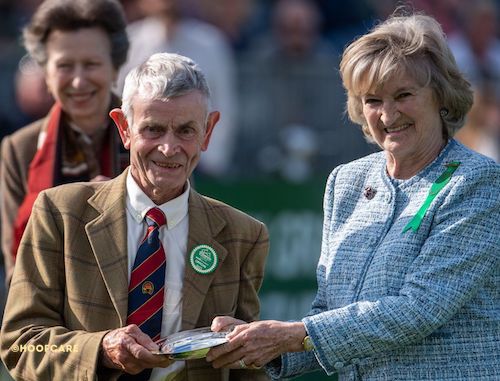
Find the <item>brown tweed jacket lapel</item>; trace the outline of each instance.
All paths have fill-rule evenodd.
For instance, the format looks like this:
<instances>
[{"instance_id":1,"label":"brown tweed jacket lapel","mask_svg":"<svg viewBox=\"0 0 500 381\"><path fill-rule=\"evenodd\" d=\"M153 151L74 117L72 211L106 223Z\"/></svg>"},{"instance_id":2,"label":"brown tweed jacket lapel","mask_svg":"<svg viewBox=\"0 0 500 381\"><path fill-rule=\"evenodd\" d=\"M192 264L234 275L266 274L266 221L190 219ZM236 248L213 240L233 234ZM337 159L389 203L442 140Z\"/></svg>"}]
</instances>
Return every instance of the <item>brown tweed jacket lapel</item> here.
<instances>
[{"instance_id":1,"label":"brown tweed jacket lapel","mask_svg":"<svg viewBox=\"0 0 500 381\"><path fill-rule=\"evenodd\" d=\"M85 228L101 274L114 306L119 316L121 326L126 325L128 296L128 272L127 265L128 261L127 248L127 228L125 203L126 185L125 187L127 170L116 179L109 182L99 191L87 201L96 209L96 217L87 224Z\"/></svg>"},{"instance_id":2,"label":"brown tweed jacket lapel","mask_svg":"<svg viewBox=\"0 0 500 381\"><path fill-rule=\"evenodd\" d=\"M189 257L192 250L197 246L202 244L211 246L217 254L219 262L218 267L223 263L227 255L227 251L215 238L226 224L226 220L205 200L196 191L191 191L189 201L189 230L185 269L183 295L182 330L191 329L195 327L204 299L217 270L209 274L200 274L194 271L190 264Z\"/></svg>"},{"instance_id":3,"label":"brown tweed jacket lapel","mask_svg":"<svg viewBox=\"0 0 500 381\"><path fill-rule=\"evenodd\" d=\"M86 224L86 231L100 271L120 320L122 326L126 325L128 295L126 213L124 196L126 193L125 186L127 170L122 175L107 184L87 201L95 210L95 217ZM192 249L199 245L203 244L211 246L217 252L220 267L228 254L226 248L219 243L216 238L227 222L223 216L195 191L191 191L189 202L189 228L184 279L183 297L182 330L195 328L207 291L211 284L217 270L210 274L197 274L189 263L189 255Z\"/></svg>"}]
</instances>

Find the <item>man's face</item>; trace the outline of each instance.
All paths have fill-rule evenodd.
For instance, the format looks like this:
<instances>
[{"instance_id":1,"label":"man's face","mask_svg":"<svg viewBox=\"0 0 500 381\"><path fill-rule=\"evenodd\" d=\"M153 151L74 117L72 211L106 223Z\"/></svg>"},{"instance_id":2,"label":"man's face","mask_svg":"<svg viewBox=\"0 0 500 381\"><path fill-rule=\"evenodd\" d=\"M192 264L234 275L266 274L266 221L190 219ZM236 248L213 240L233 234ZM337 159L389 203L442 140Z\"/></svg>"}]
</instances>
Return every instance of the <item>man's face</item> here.
<instances>
[{"instance_id":1,"label":"man's face","mask_svg":"<svg viewBox=\"0 0 500 381\"><path fill-rule=\"evenodd\" d=\"M211 112L207 118L206 101L202 93L198 91L193 91L187 94L164 101L160 100L149 100L136 97L133 102L133 117L132 126L128 125L122 112L118 109L112 110L111 115L118 126L123 143L126 149L130 150L131 172L134 179L148 197L158 205L166 202L178 196L182 193L187 180L198 163L201 152L207 149L213 129L219 118L219 112Z\"/></svg>"}]
</instances>

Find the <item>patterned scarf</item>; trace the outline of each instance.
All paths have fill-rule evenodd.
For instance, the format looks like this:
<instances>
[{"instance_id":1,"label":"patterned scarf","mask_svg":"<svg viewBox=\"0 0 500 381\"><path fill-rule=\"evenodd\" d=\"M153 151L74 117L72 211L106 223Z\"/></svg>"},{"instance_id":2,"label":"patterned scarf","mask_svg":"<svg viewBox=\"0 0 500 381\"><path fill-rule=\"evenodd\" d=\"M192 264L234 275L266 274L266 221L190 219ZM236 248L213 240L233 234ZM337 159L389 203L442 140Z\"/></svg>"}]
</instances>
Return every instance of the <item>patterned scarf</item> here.
<instances>
[{"instance_id":1,"label":"patterned scarf","mask_svg":"<svg viewBox=\"0 0 500 381\"><path fill-rule=\"evenodd\" d=\"M41 191L60 184L79 181L88 181L98 175L113 177L121 172L128 164L128 154L121 145L120 140L117 136L116 128L110 123L106 128L99 131L91 137L79 132L67 124L62 117L62 110L60 104L56 103L49 112L44 133L46 134L44 141L37 151L29 166L27 184L27 193L19 209L14 223L12 253L15 259L22 235L26 227L35 199ZM117 107L119 100L113 96L111 107Z\"/></svg>"}]
</instances>

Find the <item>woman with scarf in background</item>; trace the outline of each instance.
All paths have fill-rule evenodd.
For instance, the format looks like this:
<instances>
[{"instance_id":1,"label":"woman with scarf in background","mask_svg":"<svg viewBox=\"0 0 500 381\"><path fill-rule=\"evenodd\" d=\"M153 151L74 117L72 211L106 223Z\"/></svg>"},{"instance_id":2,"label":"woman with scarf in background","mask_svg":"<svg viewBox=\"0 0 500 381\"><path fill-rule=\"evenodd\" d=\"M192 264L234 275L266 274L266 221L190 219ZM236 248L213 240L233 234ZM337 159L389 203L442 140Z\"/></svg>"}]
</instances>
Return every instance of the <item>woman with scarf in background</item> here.
<instances>
[{"instance_id":1,"label":"woman with scarf in background","mask_svg":"<svg viewBox=\"0 0 500 381\"><path fill-rule=\"evenodd\" d=\"M47 116L5 137L2 143L1 174L1 204L2 244L7 284L12 275L16 253L34 202L39 192L48 188L69 182L99 180L114 177L128 165L128 155L122 148L116 128L108 114L111 109L120 106L120 100L111 91L120 67L126 60L129 43L126 32L126 20L120 3L116 0L46 0L38 8L23 32L24 44L29 53L43 69L47 86L55 102Z\"/></svg>"}]
</instances>

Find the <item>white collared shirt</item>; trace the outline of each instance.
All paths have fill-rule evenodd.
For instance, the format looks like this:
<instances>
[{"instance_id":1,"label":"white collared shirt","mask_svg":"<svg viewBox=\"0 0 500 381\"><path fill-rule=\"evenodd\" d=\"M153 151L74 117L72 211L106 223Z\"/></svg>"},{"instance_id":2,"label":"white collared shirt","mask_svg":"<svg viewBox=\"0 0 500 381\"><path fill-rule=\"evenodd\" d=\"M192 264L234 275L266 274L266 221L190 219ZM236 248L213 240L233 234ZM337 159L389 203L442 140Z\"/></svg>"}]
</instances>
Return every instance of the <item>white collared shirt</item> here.
<instances>
[{"instance_id":1,"label":"white collared shirt","mask_svg":"<svg viewBox=\"0 0 500 381\"><path fill-rule=\"evenodd\" d=\"M188 181L185 191L180 196L161 205L156 205L141 189L137 184L129 171L127 175L126 184L127 195L126 200L127 215L128 277L130 282L130 276L139 245L146 233L146 224L143 219L147 211L153 207L159 207L164 213L168 223L160 228L160 239L163 245L166 256L165 292L162 320L161 338L181 330L182 314L182 296L183 280L187 247L189 221L188 216L188 204L190 185ZM184 367L184 362L178 361L167 368L155 368L152 373L150 381L164 380L168 374L175 373Z\"/></svg>"}]
</instances>

